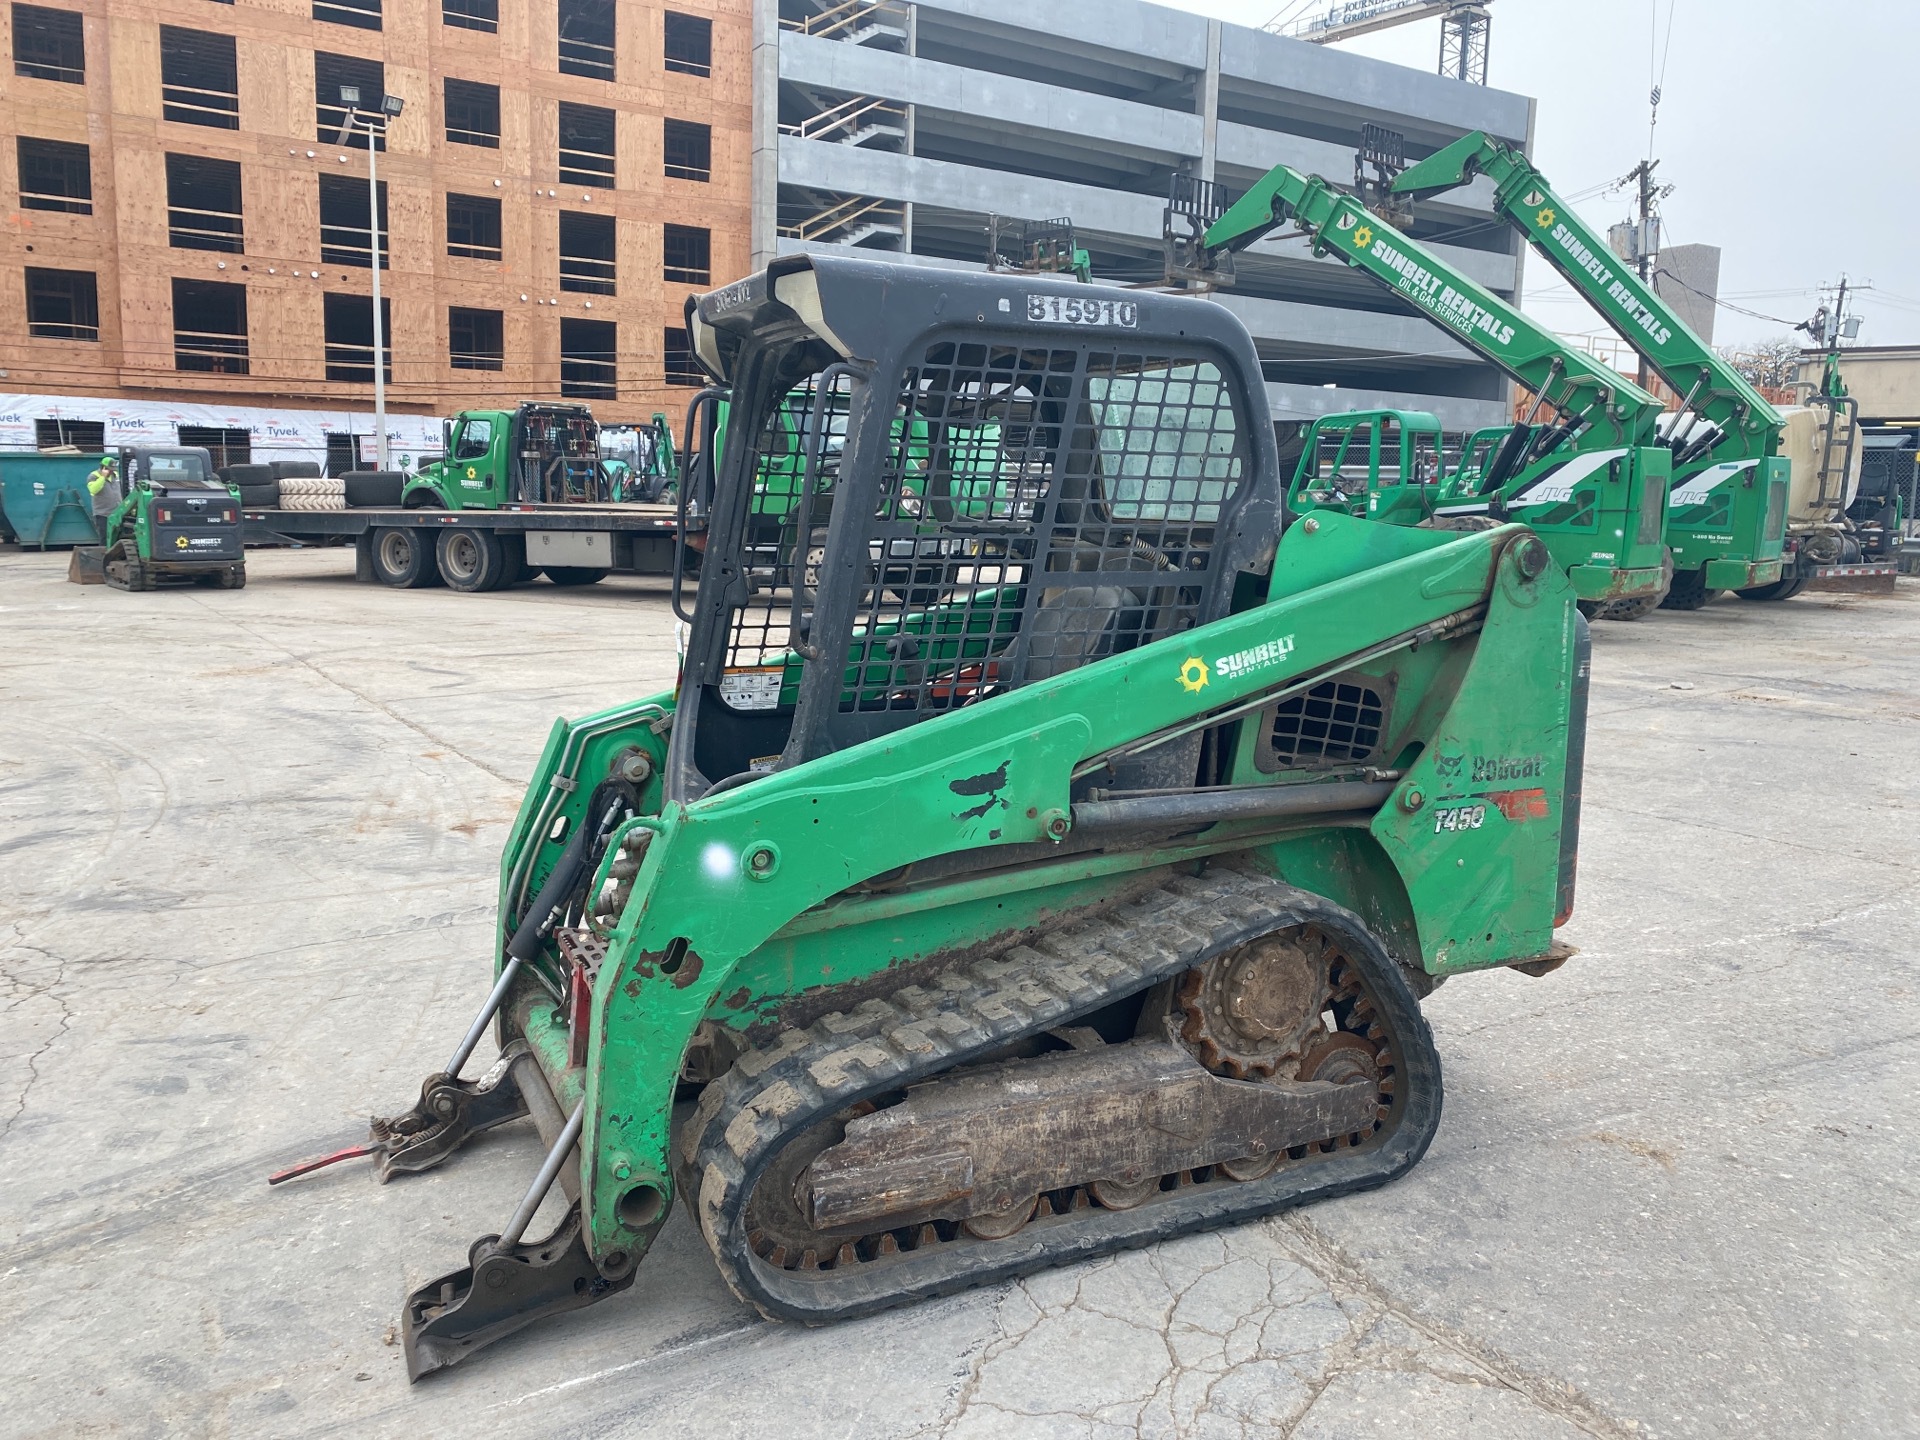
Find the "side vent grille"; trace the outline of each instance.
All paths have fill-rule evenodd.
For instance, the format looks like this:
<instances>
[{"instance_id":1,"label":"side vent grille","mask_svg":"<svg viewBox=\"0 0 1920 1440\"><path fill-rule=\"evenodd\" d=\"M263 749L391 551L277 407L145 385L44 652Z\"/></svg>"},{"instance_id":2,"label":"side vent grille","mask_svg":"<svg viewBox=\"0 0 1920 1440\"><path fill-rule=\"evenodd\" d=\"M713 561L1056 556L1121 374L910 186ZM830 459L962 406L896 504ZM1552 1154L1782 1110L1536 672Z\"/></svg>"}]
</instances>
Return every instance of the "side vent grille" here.
<instances>
[{"instance_id":1,"label":"side vent grille","mask_svg":"<svg viewBox=\"0 0 1920 1440\"><path fill-rule=\"evenodd\" d=\"M1282 700L1268 713L1272 717L1266 739L1263 769L1278 770L1360 761L1374 756L1380 747L1386 723L1388 705L1386 693L1374 683L1347 678L1325 680L1306 691Z\"/></svg>"}]
</instances>

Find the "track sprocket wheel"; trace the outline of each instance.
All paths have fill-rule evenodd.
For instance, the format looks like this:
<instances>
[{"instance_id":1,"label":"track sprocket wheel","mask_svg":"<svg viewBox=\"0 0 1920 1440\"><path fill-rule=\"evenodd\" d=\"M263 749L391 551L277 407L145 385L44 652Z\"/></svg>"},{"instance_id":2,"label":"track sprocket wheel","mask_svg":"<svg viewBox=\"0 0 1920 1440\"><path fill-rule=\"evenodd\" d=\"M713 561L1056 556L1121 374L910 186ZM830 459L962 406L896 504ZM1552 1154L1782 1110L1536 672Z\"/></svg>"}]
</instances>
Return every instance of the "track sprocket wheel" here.
<instances>
[{"instance_id":1,"label":"track sprocket wheel","mask_svg":"<svg viewBox=\"0 0 1920 1440\"><path fill-rule=\"evenodd\" d=\"M1291 1066L1324 1031L1322 1016L1329 1000L1334 944L1324 932L1309 926L1259 937L1181 976L1175 991L1175 1014L1180 1038L1206 1067L1218 1074L1238 1079L1291 1078Z\"/></svg>"}]
</instances>

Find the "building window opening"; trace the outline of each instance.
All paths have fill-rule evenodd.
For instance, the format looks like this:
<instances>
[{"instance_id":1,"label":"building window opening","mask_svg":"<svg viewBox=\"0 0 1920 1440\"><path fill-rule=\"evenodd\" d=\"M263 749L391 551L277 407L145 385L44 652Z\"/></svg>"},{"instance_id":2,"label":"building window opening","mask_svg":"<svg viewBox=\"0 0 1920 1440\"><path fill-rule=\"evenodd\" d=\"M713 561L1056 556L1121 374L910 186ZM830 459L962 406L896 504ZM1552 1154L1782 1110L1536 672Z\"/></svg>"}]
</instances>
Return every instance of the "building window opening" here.
<instances>
[{"instance_id":1,"label":"building window opening","mask_svg":"<svg viewBox=\"0 0 1920 1440\"><path fill-rule=\"evenodd\" d=\"M559 260L560 288L564 291L611 295L615 293L615 261L616 227L613 217L563 211L559 218Z\"/></svg>"},{"instance_id":2,"label":"building window opening","mask_svg":"<svg viewBox=\"0 0 1920 1440\"><path fill-rule=\"evenodd\" d=\"M319 177L319 212L322 262L371 269L373 250L368 185L353 176L323 175ZM378 212L380 268L390 269L390 237L387 182L378 182Z\"/></svg>"},{"instance_id":3,"label":"building window opening","mask_svg":"<svg viewBox=\"0 0 1920 1440\"><path fill-rule=\"evenodd\" d=\"M558 66L560 73L609 81L615 80L615 33L613 0L559 0Z\"/></svg>"},{"instance_id":4,"label":"building window opening","mask_svg":"<svg viewBox=\"0 0 1920 1440\"><path fill-rule=\"evenodd\" d=\"M252 463L252 431L242 428L183 425L176 426L179 446L205 448L211 456L213 467L217 470L228 466Z\"/></svg>"},{"instance_id":5,"label":"building window opening","mask_svg":"<svg viewBox=\"0 0 1920 1440\"><path fill-rule=\"evenodd\" d=\"M446 137L449 142L498 149L500 144L500 107L498 86L449 78L444 85L446 124Z\"/></svg>"},{"instance_id":6,"label":"building window opening","mask_svg":"<svg viewBox=\"0 0 1920 1440\"><path fill-rule=\"evenodd\" d=\"M447 251L450 256L498 262L502 259L501 222L501 201L494 197L479 197L449 193L447 197Z\"/></svg>"},{"instance_id":7,"label":"building window opening","mask_svg":"<svg viewBox=\"0 0 1920 1440\"><path fill-rule=\"evenodd\" d=\"M15 74L26 77L78 84L85 84L85 55L82 17L79 13L23 4L11 6Z\"/></svg>"},{"instance_id":8,"label":"building window opening","mask_svg":"<svg viewBox=\"0 0 1920 1440\"><path fill-rule=\"evenodd\" d=\"M449 311L449 344L451 369L501 372L504 366L503 312L495 310L451 307Z\"/></svg>"},{"instance_id":9,"label":"building window opening","mask_svg":"<svg viewBox=\"0 0 1920 1440\"><path fill-rule=\"evenodd\" d=\"M377 107L386 92L383 64L379 61L315 51L316 135L323 144L367 148L369 127L358 123L342 142L341 131L350 111L340 98L342 87L358 88L361 108ZM372 126L374 147L383 152L387 149L383 125Z\"/></svg>"},{"instance_id":10,"label":"building window opening","mask_svg":"<svg viewBox=\"0 0 1920 1440\"><path fill-rule=\"evenodd\" d=\"M329 431L325 436L326 446L326 458L324 469L327 476L337 477L362 468L357 453L356 436Z\"/></svg>"},{"instance_id":11,"label":"building window opening","mask_svg":"<svg viewBox=\"0 0 1920 1440\"><path fill-rule=\"evenodd\" d=\"M665 173L668 177L707 182L711 176L711 130L706 124L669 119L664 121L664 143Z\"/></svg>"},{"instance_id":12,"label":"building window opening","mask_svg":"<svg viewBox=\"0 0 1920 1440\"><path fill-rule=\"evenodd\" d=\"M667 224L664 228L663 255L663 277L667 282L703 286L711 282L711 248L710 231L705 228Z\"/></svg>"},{"instance_id":13,"label":"building window opening","mask_svg":"<svg viewBox=\"0 0 1920 1440\"><path fill-rule=\"evenodd\" d=\"M20 205L22 209L53 211L86 215L93 213L90 168L90 154L88 145L20 136L16 140Z\"/></svg>"},{"instance_id":14,"label":"building window opening","mask_svg":"<svg viewBox=\"0 0 1920 1440\"><path fill-rule=\"evenodd\" d=\"M244 232L241 167L238 162L171 153L165 156L168 199L169 242L171 247L233 253L244 251Z\"/></svg>"},{"instance_id":15,"label":"building window opening","mask_svg":"<svg viewBox=\"0 0 1920 1440\"><path fill-rule=\"evenodd\" d=\"M498 28L498 0L442 0L444 25L495 34Z\"/></svg>"},{"instance_id":16,"label":"building window opening","mask_svg":"<svg viewBox=\"0 0 1920 1440\"><path fill-rule=\"evenodd\" d=\"M617 328L614 322L564 318L561 322L561 395L567 398L598 399L617 399Z\"/></svg>"},{"instance_id":17,"label":"building window opening","mask_svg":"<svg viewBox=\"0 0 1920 1440\"><path fill-rule=\"evenodd\" d=\"M163 118L168 121L226 129L239 129L236 46L234 36L161 26L161 67Z\"/></svg>"},{"instance_id":18,"label":"building window opening","mask_svg":"<svg viewBox=\"0 0 1920 1440\"><path fill-rule=\"evenodd\" d=\"M666 71L710 77L712 58L712 23L710 19L682 14L670 10L665 13L664 60Z\"/></svg>"},{"instance_id":19,"label":"building window opening","mask_svg":"<svg viewBox=\"0 0 1920 1440\"><path fill-rule=\"evenodd\" d=\"M708 382L695 360L687 331L683 328L667 328L664 333L664 379L669 386L702 387Z\"/></svg>"},{"instance_id":20,"label":"building window opening","mask_svg":"<svg viewBox=\"0 0 1920 1440\"><path fill-rule=\"evenodd\" d=\"M313 0L312 13L315 20L377 31L382 30L382 0Z\"/></svg>"},{"instance_id":21,"label":"building window opening","mask_svg":"<svg viewBox=\"0 0 1920 1440\"><path fill-rule=\"evenodd\" d=\"M104 451L104 422L75 420L62 418L40 418L35 420L35 445L37 450L68 449L95 452Z\"/></svg>"},{"instance_id":22,"label":"building window opening","mask_svg":"<svg viewBox=\"0 0 1920 1440\"><path fill-rule=\"evenodd\" d=\"M561 102L559 106L559 126L558 178L563 183L612 187L615 182L615 112L609 108Z\"/></svg>"},{"instance_id":23,"label":"building window opening","mask_svg":"<svg viewBox=\"0 0 1920 1440\"><path fill-rule=\"evenodd\" d=\"M96 275L92 272L36 268L25 269L28 332L33 337L97 342L99 338L99 318Z\"/></svg>"},{"instance_id":24,"label":"building window opening","mask_svg":"<svg viewBox=\"0 0 1920 1440\"><path fill-rule=\"evenodd\" d=\"M373 308L370 296L329 293L324 296L324 327L326 380L371 383L373 378ZM390 305L387 297L382 296L383 367L385 382L392 383Z\"/></svg>"},{"instance_id":25,"label":"building window opening","mask_svg":"<svg viewBox=\"0 0 1920 1440\"><path fill-rule=\"evenodd\" d=\"M175 370L246 376L249 371L246 289L243 285L175 278L172 283L173 299Z\"/></svg>"}]
</instances>

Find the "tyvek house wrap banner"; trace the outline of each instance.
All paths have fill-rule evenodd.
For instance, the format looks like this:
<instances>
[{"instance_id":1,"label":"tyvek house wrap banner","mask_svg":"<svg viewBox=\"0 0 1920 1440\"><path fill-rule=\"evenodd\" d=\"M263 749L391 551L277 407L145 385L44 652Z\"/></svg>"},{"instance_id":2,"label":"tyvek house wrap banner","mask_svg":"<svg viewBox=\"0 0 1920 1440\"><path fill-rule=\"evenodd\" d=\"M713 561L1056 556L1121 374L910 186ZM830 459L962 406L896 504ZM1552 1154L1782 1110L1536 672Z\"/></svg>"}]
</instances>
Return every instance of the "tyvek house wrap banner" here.
<instances>
[{"instance_id":1,"label":"tyvek house wrap banner","mask_svg":"<svg viewBox=\"0 0 1920 1440\"><path fill-rule=\"evenodd\" d=\"M325 464L328 435L373 436L372 412L226 406L180 402L0 393L0 449L35 449L37 420L72 420L103 423L106 447L179 444L179 426L245 430L251 435L253 461L304 460ZM423 456L438 456L443 446L442 420L432 416L388 415L389 456L395 469L414 470Z\"/></svg>"}]
</instances>

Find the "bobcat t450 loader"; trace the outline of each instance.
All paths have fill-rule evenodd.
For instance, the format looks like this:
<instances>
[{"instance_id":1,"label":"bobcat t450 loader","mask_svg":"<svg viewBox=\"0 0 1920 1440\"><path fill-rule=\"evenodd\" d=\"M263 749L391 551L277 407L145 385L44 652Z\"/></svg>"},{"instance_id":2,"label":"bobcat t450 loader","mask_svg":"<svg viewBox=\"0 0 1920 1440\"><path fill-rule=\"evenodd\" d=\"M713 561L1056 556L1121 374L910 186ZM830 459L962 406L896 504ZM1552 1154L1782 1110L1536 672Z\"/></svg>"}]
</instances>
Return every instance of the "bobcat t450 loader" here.
<instances>
[{"instance_id":1,"label":"bobcat t450 loader","mask_svg":"<svg viewBox=\"0 0 1920 1440\"><path fill-rule=\"evenodd\" d=\"M111 587L132 591L151 590L166 582L211 580L223 589L239 589L247 583L238 494L214 474L209 451L199 447L129 447L118 451L127 495L108 519L102 560L104 581Z\"/></svg>"},{"instance_id":2,"label":"bobcat t450 loader","mask_svg":"<svg viewBox=\"0 0 1920 1440\"><path fill-rule=\"evenodd\" d=\"M1033 276L959 274L803 255L689 303L690 336L711 378L682 433L711 447L720 397L729 413L709 489L690 506L704 551L697 589L673 597L690 637L678 690L555 726L502 860L495 984L472 1029L408 1114L375 1122L371 1145L381 1177L436 1165L476 1131L530 1113L548 1154L518 1213L404 1306L404 1349L417 1379L530 1322L625 1290L678 1197L735 1292L774 1319L825 1322L1388 1182L1418 1162L1440 1121L1441 1065L1417 1002L1440 977L1505 965L1543 974L1566 957L1553 934L1572 906L1586 694L1587 631L1565 572L1524 525L1452 534L1323 513L1279 530L1282 480L1255 349L1223 307ZM756 543L749 520L764 460L796 392L811 409L800 518L829 514L817 587L794 584L792 549ZM552 1235L526 1239L532 1213L556 1181L569 1205ZM475 1080L460 1075L490 1023L501 1059ZM819 443L832 410L847 416L840 446Z\"/></svg>"}]
</instances>

